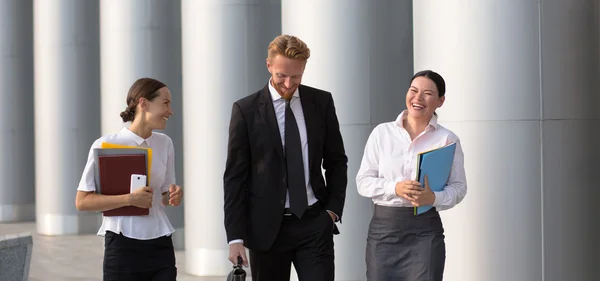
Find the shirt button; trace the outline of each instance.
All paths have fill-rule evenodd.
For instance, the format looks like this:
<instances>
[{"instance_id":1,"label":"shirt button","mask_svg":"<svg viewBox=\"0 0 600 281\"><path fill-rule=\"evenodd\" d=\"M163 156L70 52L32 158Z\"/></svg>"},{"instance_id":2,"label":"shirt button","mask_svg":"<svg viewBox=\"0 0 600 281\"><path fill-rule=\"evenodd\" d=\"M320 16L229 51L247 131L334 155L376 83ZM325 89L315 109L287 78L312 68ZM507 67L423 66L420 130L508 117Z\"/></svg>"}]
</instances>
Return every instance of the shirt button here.
<instances>
[{"instance_id":1,"label":"shirt button","mask_svg":"<svg viewBox=\"0 0 600 281\"><path fill-rule=\"evenodd\" d=\"M281 203L282 205L286 203L285 202L284 200L281 200Z\"/></svg>"}]
</instances>

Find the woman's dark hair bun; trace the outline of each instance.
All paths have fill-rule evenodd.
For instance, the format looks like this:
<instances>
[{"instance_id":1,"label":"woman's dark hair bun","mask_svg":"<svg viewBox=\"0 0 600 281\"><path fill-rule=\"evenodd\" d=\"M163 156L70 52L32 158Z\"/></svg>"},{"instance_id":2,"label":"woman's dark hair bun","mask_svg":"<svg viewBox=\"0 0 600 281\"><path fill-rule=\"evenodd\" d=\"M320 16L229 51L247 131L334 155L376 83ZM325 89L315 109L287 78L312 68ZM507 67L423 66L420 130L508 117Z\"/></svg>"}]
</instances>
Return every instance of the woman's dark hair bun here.
<instances>
[{"instance_id":1,"label":"woman's dark hair bun","mask_svg":"<svg viewBox=\"0 0 600 281\"><path fill-rule=\"evenodd\" d=\"M120 115L124 123L125 122L133 121L133 120L135 116L135 110L132 110L128 107L125 111L121 112Z\"/></svg>"}]
</instances>

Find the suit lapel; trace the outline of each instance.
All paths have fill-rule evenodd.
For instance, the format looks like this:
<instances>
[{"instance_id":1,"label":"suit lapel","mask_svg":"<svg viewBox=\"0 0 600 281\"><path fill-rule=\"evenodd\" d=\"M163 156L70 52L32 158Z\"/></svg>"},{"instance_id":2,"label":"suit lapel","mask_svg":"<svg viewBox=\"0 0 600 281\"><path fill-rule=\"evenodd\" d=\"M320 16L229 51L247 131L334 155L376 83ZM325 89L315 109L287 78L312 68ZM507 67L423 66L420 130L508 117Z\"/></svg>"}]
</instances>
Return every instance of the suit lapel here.
<instances>
[{"instance_id":1,"label":"suit lapel","mask_svg":"<svg viewBox=\"0 0 600 281\"><path fill-rule=\"evenodd\" d=\"M275 148L279 156L283 158L283 153L282 142L278 125L274 110L273 103L269 90L268 85L266 85L263 89L261 93L259 109L261 116L266 123L269 131L269 136L272 141Z\"/></svg>"},{"instance_id":2,"label":"suit lapel","mask_svg":"<svg viewBox=\"0 0 600 281\"><path fill-rule=\"evenodd\" d=\"M307 137L309 157L309 171L313 171L313 162L314 154L313 150L316 138L315 134L317 131L316 107L315 100L313 94L307 88L300 86L299 89L299 93L301 100L302 108L305 121Z\"/></svg>"}]
</instances>

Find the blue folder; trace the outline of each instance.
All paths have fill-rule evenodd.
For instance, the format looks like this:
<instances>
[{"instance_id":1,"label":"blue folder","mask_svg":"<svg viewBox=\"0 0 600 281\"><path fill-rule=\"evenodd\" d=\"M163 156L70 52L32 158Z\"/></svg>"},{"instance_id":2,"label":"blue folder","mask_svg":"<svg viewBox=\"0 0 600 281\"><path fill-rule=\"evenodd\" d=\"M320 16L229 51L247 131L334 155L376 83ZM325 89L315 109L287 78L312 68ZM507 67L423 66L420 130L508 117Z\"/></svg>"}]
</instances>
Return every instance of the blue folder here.
<instances>
[{"instance_id":1,"label":"blue folder","mask_svg":"<svg viewBox=\"0 0 600 281\"><path fill-rule=\"evenodd\" d=\"M443 147L419 153L417 157L417 166L418 170L417 177L422 186L424 186L424 176L427 175L429 185L432 191L442 191L446 185L449 178L456 147L456 143L452 143ZM421 214L431 209L433 207L429 205L425 206L414 207L415 215Z\"/></svg>"}]
</instances>

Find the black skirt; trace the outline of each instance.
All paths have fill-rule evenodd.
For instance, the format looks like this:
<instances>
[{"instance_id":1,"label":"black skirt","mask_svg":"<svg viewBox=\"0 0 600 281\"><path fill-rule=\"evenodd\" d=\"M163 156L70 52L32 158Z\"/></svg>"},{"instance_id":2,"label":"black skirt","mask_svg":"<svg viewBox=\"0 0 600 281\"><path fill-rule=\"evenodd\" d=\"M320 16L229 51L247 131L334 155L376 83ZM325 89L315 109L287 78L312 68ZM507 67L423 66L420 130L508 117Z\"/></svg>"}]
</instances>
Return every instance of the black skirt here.
<instances>
[{"instance_id":1,"label":"black skirt","mask_svg":"<svg viewBox=\"0 0 600 281\"><path fill-rule=\"evenodd\" d=\"M175 255L171 236L164 236L159 238L148 240L141 240L129 238L122 235L107 231L105 237L105 250L103 268L103 281L119 281L123 280L132 281L142 280L147 281L176 281L177 271L175 264Z\"/></svg>"},{"instance_id":2,"label":"black skirt","mask_svg":"<svg viewBox=\"0 0 600 281\"><path fill-rule=\"evenodd\" d=\"M367 280L372 281L442 281L445 261L445 253L444 230L438 212L433 208L425 213L415 216L413 207L390 207L375 205L374 213L369 227L366 252Z\"/></svg>"}]
</instances>

